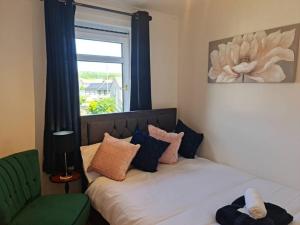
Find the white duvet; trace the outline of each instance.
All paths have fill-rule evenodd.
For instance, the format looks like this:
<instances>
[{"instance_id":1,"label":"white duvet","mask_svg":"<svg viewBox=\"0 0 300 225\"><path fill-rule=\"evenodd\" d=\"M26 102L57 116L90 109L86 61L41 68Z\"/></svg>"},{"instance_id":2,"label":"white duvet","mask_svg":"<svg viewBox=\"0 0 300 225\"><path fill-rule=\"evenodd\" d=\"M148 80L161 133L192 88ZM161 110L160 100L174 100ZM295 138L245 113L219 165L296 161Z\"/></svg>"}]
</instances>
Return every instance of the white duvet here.
<instances>
[{"instance_id":1,"label":"white duvet","mask_svg":"<svg viewBox=\"0 0 300 225\"><path fill-rule=\"evenodd\" d=\"M99 211L106 220L112 225L208 225L217 224L215 220L215 213L219 208L229 204L244 193L247 188L252 187L257 189L262 195L265 201L277 204L288 210L295 218L293 225L300 225L300 191L295 190L269 181L257 178L235 169L200 158L191 160L187 159L181 159L176 165L160 165L157 173L147 173L136 170L129 171L127 178L124 182L116 182L104 177L97 178L90 186L87 191L92 203L92 206Z\"/></svg>"}]
</instances>

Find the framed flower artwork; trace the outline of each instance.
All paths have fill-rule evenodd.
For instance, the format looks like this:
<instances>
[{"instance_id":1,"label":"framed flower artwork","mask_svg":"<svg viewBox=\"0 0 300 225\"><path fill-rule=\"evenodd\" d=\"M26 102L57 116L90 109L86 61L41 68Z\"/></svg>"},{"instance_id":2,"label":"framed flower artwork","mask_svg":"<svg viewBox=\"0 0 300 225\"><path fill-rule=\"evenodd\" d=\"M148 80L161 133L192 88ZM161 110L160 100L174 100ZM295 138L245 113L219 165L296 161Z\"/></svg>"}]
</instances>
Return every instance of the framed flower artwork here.
<instances>
[{"instance_id":1,"label":"framed flower artwork","mask_svg":"<svg viewBox=\"0 0 300 225\"><path fill-rule=\"evenodd\" d=\"M208 83L286 83L295 82L297 69L300 31L300 24L296 24L272 29L239 35L234 37L210 42L209 45L209 60Z\"/></svg>"}]
</instances>

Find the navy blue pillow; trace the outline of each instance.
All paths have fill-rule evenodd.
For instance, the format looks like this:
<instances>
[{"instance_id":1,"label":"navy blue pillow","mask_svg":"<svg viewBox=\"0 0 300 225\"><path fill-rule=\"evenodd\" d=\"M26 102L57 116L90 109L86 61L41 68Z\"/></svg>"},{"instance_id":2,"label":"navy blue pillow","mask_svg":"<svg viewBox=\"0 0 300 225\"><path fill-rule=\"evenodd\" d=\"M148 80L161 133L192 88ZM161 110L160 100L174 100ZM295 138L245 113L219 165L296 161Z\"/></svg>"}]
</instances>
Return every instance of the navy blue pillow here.
<instances>
[{"instance_id":1,"label":"navy blue pillow","mask_svg":"<svg viewBox=\"0 0 300 225\"><path fill-rule=\"evenodd\" d=\"M159 159L165 151L169 145L169 143L162 141L158 140L139 130L137 130L133 136L131 142L133 144L140 144L141 146L138 152L133 160L132 165L136 168L143 171L150 172L156 172L158 167Z\"/></svg>"},{"instance_id":2,"label":"navy blue pillow","mask_svg":"<svg viewBox=\"0 0 300 225\"><path fill-rule=\"evenodd\" d=\"M187 126L180 120L179 120L176 126L175 131L177 133L179 133L184 132L184 136L183 138L179 149L179 153L182 157L191 159L196 157L195 156L198 148L202 142L204 137L204 135L196 132Z\"/></svg>"}]
</instances>

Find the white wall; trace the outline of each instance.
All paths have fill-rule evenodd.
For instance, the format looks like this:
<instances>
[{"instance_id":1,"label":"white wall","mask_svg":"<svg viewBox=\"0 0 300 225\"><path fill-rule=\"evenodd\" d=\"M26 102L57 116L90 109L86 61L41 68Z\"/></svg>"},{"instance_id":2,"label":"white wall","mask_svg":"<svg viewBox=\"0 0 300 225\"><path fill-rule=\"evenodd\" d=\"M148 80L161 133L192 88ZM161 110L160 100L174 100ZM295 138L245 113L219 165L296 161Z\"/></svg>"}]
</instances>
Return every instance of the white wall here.
<instances>
[{"instance_id":1,"label":"white wall","mask_svg":"<svg viewBox=\"0 0 300 225\"><path fill-rule=\"evenodd\" d=\"M293 24L300 22L300 0L235 0L217 1L205 0L201 1L192 0L187 2L187 10L181 22L180 29L180 49L178 99L178 106L180 110L180 116L196 129L203 131L205 135L205 142L201 149L201 155L214 160L240 168L253 174L295 187L300 189L300 118L299 114L300 108L300 86L299 82L291 84L207 84L208 46L209 41L220 39L243 33L252 32L264 29ZM299 81L299 65L297 80Z\"/></svg>"},{"instance_id":2,"label":"white wall","mask_svg":"<svg viewBox=\"0 0 300 225\"><path fill-rule=\"evenodd\" d=\"M0 0L0 25L1 29L0 36L0 102L1 106L0 113L0 157L1 157L20 151L34 148L38 148L40 152L40 160L41 166L43 159L43 140L44 118L46 83L46 57L43 2L35 0L20 0L16 1L4 0ZM152 67L153 103L154 108L167 107L177 107L177 48L178 26L176 17L156 12L151 12L153 19L151 26L151 45L153 50L151 53ZM43 174L42 179L43 193L52 193L63 192L63 185L50 184L47 174ZM138 10L113 1L98 1L81 1L84 2L119 9L129 10L133 11ZM80 184L77 182L71 186L71 191L80 191Z\"/></svg>"},{"instance_id":3,"label":"white wall","mask_svg":"<svg viewBox=\"0 0 300 225\"><path fill-rule=\"evenodd\" d=\"M40 164L42 167L43 155L42 149L43 143L44 110L45 102L46 62L43 2L32 0L20 0L16 1L4 0L0 0L0 25L1 29L0 36L0 106L0 158L14 153L35 148L39 148ZM42 173L42 184L44 193L59 192L63 192L63 185L58 185L50 184L48 175Z\"/></svg>"},{"instance_id":4,"label":"white wall","mask_svg":"<svg viewBox=\"0 0 300 225\"><path fill-rule=\"evenodd\" d=\"M32 22L32 0L26 0L12 1L8 0L0 0L0 25L1 29L0 34L0 118L0 157L27 149L31 149L35 147L35 122L34 107L33 64L33 32L34 28Z\"/></svg>"},{"instance_id":5,"label":"white wall","mask_svg":"<svg viewBox=\"0 0 300 225\"><path fill-rule=\"evenodd\" d=\"M177 96L178 74L178 19L174 16L153 11L149 12L153 18L150 24L151 68L152 97L153 108L157 109L160 108L173 107L177 107Z\"/></svg>"}]
</instances>

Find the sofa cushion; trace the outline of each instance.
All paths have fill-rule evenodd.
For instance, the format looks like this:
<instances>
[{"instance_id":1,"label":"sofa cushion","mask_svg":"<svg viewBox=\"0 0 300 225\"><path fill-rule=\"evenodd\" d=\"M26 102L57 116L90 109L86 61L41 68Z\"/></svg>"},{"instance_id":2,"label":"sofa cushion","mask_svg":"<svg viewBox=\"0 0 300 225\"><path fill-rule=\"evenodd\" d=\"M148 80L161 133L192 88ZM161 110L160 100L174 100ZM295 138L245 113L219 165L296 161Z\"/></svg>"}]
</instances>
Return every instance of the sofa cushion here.
<instances>
[{"instance_id":1,"label":"sofa cushion","mask_svg":"<svg viewBox=\"0 0 300 225\"><path fill-rule=\"evenodd\" d=\"M173 164L177 162L178 160L178 151L184 135L184 133L182 132L178 134L176 133L169 133L164 130L161 129L152 125L148 125L149 135L159 140L164 141L170 143L170 144L159 160L160 163L169 164Z\"/></svg>"},{"instance_id":2,"label":"sofa cushion","mask_svg":"<svg viewBox=\"0 0 300 225\"><path fill-rule=\"evenodd\" d=\"M147 172L151 172L153 173L157 171L157 168L159 163L159 159L165 151L170 144L166 142L158 140L139 130L136 130L136 131L132 138L131 143L136 144L140 144L141 146L132 163L133 166L137 169Z\"/></svg>"},{"instance_id":3,"label":"sofa cushion","mask_svg":"<svg viewBox=\"0 0 300 225\"><path fill-rule=\"evenodd\" d=\"M94 171L108 178L118 181L123 181L126 177L127 172L130 166L133 159L137 153L141 145L135 145L123 140L119 139L113 137L106 132L104 139L102 143L99 147L87 171Z\"/></svg>"},{"instance_id":4,"label":"sofa cushion","mask_svg":"<svg viewBox=\"0 0 300 225\"><path fill-rule=\"evenodd\" d=\"M88 218L89 214L90 206L89 200L87 196L83 194L69 194L65 195L55 195L40 197L35 200L26 206L16 217L12 222L11 225L25 225L23 224L32 225L86 225Z\"/></svg>"},{"instance_id":5,"label":"sofa cushion","mask_svg":"<svg viewBox=\"0 0 300 225\"><path fill-rule=\"evenodd\" d=\"M186 158L191 159L195 158L195 156L199 147L203 140L204 136L202 133L198 133L190 128L186 125L180 120L179 119L175 129L175 132L178 133L184 132L184 135L182 140L181 145L179 149L179 153L182 157Z\"/></svg>"}]
</instances>

